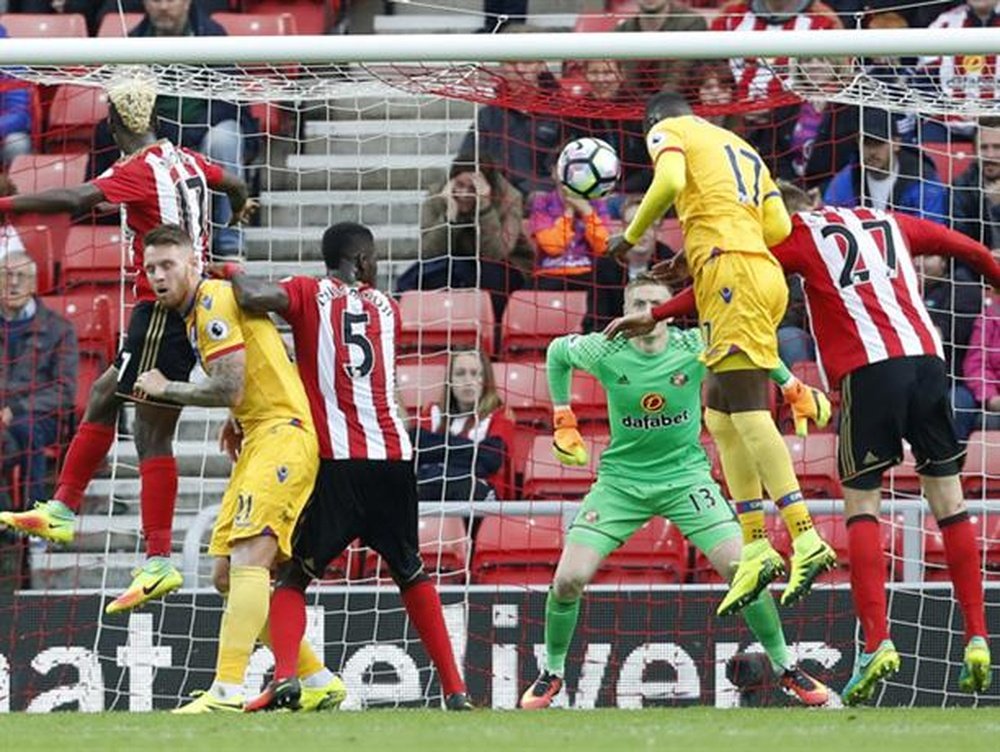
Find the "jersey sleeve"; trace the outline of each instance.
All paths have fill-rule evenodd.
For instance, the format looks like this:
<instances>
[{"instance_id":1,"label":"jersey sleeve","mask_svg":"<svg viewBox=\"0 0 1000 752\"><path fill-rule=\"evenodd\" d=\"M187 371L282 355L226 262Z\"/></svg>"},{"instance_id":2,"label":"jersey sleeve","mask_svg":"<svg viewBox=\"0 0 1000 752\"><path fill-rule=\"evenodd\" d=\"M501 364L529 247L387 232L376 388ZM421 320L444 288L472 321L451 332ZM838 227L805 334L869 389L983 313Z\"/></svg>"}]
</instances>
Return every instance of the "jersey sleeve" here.
<instances>
[{"instance_id":1,"label":"jersey sleeve","mask_svg":"<svg viewBox=\"0 0 1000 752\"><path fill-rule=\"evenodd\" d=\"M557 338L550 343L547 351L546 368L551 400L554 405L569 405L573 369L583 370L600 379L600 364L605 358L618 352L628 345L625 338L608 339L602 334L597 332L586 335L573 334Z\"/></svg>"},{"instance_id":2,"label":"jersey sleeve","mask_svg":"<svg viewBox=\"0 0 1000 752\"><path fill-rule=\"evenodd\" d=\"M763 220L763 233L766 245L771 247L780 243L789 236L792 230L792 222L781 196L780 191L769 171L765 175L762 186L763 190L762 216Z\"/></svg>"},{"instance_id":3,"label":"jersey sleeve","mask_svg":"<svg viewBox=\"0 0 1000 752\"><path fill-rule=\"evenodd\" d=\"M655 163L662 154L672 152L684 153L684 142L683 133L675 123L668 119L658 123L651 128L646 137L646 145L651 160Z\"/></svg>"},{"instance_id":4,"label":"jersey sleeve","mask_svg":"<svg viewBox=\"0 0 1000 752\"><path fill-rule=\"evenodd\" d=\"M195 160L205 175L208 186L213 188L217 186L222 182L224 171L222 167L200 153L188 150L188 152Z\"/></svg>"},{"instance_id":5,"label":"jersey sleeve","mask_svg":"<svg viewBox=\"0 0 1000 752\"><path fill-rule=\"evenodd\" d=\"M220 284L211 290L211 306L207 308L201 306L204 297L195 304L199 306L196 319L198 349L204 362L208 363L221 356L243 348L245 343L241 326L239 310L230 284Z\"/></svg>"},{"instance_id":6,"label":"jersey sleeve","mask_svg":"<svg viewBox=\"0 0 1000 752\"><path fill-rule=\"evenodd\" d=\"M281 279L278 284L283 288L288 297L289 301L288 307L281 315L289 324L293 325L297 323L301 318L304 306L303 303L306 298L305 284L310 278L299 276L294 276Z\"/></svg>"},{"instance_id":7,"label":"jersey sleeve","mask_svg":"<svg viewBox=\"0 0 1000 752\"><path fill-rule=\"evenodd\" d=\"M103 193L106 200L113 203L126 203L139 201L155 193L156 187L151 168L142 159L134 158L115 164L90 183L96 187Z\"/></svg>"},{"instance_id":8,"label":"jersey sleeve","mask_svg":"<svg viewBox=\"0 0 1000 752\"><path fill-rule=\"evenodd\" d=\"M1000 266L988 248L960 233L945 227L935 222L901 214L894 214L893 217L901 230L913 255L929 255L938 254L957 258L966 263L985 277L992 286L1000 285Z\"/></svg>"}]
</instances>

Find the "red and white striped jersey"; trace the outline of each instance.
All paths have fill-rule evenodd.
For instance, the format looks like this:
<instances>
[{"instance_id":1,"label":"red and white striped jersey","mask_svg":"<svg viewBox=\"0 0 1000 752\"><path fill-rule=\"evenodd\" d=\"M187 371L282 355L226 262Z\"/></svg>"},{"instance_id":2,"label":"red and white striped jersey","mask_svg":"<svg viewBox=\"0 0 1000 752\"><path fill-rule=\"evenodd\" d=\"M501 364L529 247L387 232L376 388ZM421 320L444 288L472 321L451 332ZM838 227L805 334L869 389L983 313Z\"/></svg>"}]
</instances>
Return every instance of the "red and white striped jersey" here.
<instances>
[{"instance_id":1,"label":"red and white striped jersey","mask_svg":"<svg viewBox=\"0 0 1000 752\"><path fill-rule=\"evenodd\" d=\"M1000 96L1000 73L997 54L970 54L966 55L920 58L919 67L930 73L940 87L943 95L956 99L993 99ZM969 6L963 3L941 14L931 23L930 28L1000 27L1000 14L995 9L985 23L978 18Z\"/></svg>"},{"instance_id":2,"label":"red and white striped jersey","mask_svg":"<svg viewBox=\"0 0 1000 752\"><path fill-rule=\"evenodd\" d=\"M869 209L824 208L793 215L793 231L785 241L771 250L788 273L800 273L819 360L831 387L836 387L846 374L862 366L896 357L927 355L943 356L941 341L925 307L910 252L938 252L927 248L937 239L938 231L958 235L935 223Z\"/></svg>"},{"instance_id":3,"label":"red and white striped jersey","mask_svg":"<svg viewBox=\"0 0 1000 752\"><path fill-rule=\"evenodd\" d=\"M134 153L124 157L92 182L111 203L120 203L132 250L131 266L135 276L136 297L140 300L155 300L155 296L142 269L144 252L143 239L149 231L161 224L177 224L184 228L191 237L196 251L203 257L209 251L210 237L209 189L222 181L223 169L198 153L162 139Z\"/></svg>"},{"instance_id":4,"label":"red and white striped jersey","mask_svg":"<svg viewBox=\"0 0 1000 752\"><path fill-rule=\"evenodd\" d=\"M842 24L830 7L819 0L813 0L803 12L776 19L769 19L756 14L753 10L754 3L747 0L738 0L724 6L711 24L711 29L717 31L737 30L742 31L821 30L842 28ZM760 65L756 59L732 58L729 62L736 88L737 101L769 99L783 93L783 85L771 66ZM781 57L773 61L774 69L788 71L789 58Z\"/></svg>"},{"instance_id":5,"label":"red and white striped jersey","mask_svg":"<svg viewBox=\"0 0 1000 752\"><path fill-rule=\"evenodd\" d=\"M400 313L395 301L373 287L348 285L337 279L296 276L280 282L289 299L288 310L282 314L292 328L299 372L306 390L319 439L320 456L325 459L410 460L413 455L411 442L402 422L396 396L395 367L395 348L401 327Z\"/></svg>"}]
</instances>

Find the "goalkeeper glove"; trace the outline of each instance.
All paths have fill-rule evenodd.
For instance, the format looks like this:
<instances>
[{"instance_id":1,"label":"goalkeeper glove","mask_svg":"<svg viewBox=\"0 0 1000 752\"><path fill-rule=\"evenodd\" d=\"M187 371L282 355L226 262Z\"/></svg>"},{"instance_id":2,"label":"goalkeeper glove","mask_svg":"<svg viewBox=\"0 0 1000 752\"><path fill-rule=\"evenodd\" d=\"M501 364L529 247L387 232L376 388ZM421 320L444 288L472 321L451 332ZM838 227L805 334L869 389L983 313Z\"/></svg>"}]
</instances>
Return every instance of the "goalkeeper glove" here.
<instances>
[{"instance_id":1,"label":"goalkeeper glove","mask_svg":"<svg viewBox=\"0 0 1000 752\"><path fill-rule=\"evenodd\" d=\"M826 394L819 389L807 385L794 378L781 389L784 401L790 405L794 419L795 431L798 436L805 436L808 432L808 420L812 420L819 429L825 427L831 418L831 404Z\"/></svg>"},{"instance_id":2,"label":"goalkeeper glove","mask_svg":"<svg viewBox=\"0 0 1000 752\"><path fill-rule=\"evenodd\" d=\"M557 460L566 465L577 466L587 465L588 455L582 438L578 430L576 417L570 408L561 408L554 411L554 427L553 452Z\"/></svg>"}]
</instances>

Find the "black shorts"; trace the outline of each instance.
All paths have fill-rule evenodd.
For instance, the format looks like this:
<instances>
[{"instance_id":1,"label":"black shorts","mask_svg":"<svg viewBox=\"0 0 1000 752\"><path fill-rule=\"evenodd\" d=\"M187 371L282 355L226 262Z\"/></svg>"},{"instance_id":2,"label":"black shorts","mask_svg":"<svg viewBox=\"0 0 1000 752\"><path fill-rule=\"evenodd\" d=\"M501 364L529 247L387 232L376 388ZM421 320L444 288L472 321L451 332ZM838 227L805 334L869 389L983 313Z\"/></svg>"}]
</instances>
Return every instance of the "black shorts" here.
<instances>
[{"instance_id":1,"label":"black shorts","mask_svg":"<svg viewBox=\"0 0 1000 752\"><path fill-rule=\"evenodd\" d=\"M838 464L842 485L853 489L870 490L880 487L884 470L901 463L903 457L903 438L912 446L918 473L935 478L957 474L963 465L965 451L957 439L950 396L950 385L944 361L934 356L911 356L890 359L862 367L848 374L841 383L842 411L839 433Z\"/></svg>"},{"instance_id":2,"label":"black shorts","mask_svg":"<svg viewBox=\"0 0 1000 752\"><path fill-rule=\"evenodd\" d=\"M165 308L157 302L139 301L135 306L129 321L126 340L114 363L118 371L117 394L127 399L157 402L172 403L151 398L135 391L134 385L139 374L154 368L159 369L167 379L174 381L187 381L196 362L195 353L188 339L184 320L176 311Z\"/></svg>"},{"instance_id":3,"label":"black shorts","mask_svg":"<svg viewBox=\"0 0 1000 752\"><path fill-rule=\"evenodd\" d=\"M322 459L313 494L299 518L292 543L293 557L310 576L320 579L328 566L356 538L380 554L398 583L406 584L422 572L423 566L419 551L418 530L418 503L415 472L410 461L340 460Z\"/></svg>"}]
</instances>

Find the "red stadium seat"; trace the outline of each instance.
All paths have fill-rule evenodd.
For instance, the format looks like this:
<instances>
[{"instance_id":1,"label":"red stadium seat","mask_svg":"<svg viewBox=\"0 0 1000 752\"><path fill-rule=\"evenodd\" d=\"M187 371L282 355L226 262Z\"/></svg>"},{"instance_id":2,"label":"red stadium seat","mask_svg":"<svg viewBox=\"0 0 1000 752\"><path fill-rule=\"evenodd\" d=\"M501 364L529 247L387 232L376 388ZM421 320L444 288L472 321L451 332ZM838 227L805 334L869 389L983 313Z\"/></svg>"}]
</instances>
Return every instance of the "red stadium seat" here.
<instances>
[{"instance_id":1,"label":"red stadium seat","mask_svg":"<svg viewBox=\"0 0 1000 752\"><path fill-rule=\"evenodd\" d=\"M989 515L971 514L970 519L980 548L984 553L986 561L986 580L1000 579L1000 515L991 512ZM923 553L924 580L928 581L949 582L950 578L942 535L932 515L926 514L924 522Z\"/></svg>"},{"instance_id":2,"label":"red stadium seat","mask_svg":"<svg viewBox=\"0 0 1000 752\"><path fill-rule=\"evenodd\" d=\"M551 582L563 545L562 516L534 516L524 517L502 516L489 516L483 520L476 536L472 568L474 581L481 584L545 584Z\"/></svg>"},{"instance_id":3,"label":"red stadium seat","mask_svg":"<svg viewBox=\"0 0 1000 752\"><path fill-rule=\"evenodd\" d=\"M809 498L839 498L841 494L837 464L837 437L832 434L811 434L805 437L788 436L784 438L793 462L793 468L800 482L803 495Z\"/></svg>"},{"instance_id":4,"label":"red stadium seat","mask_svg":"<svg viewBox=\"0 0 1000 752\"><path fill-rule=\"evenodd\" d=\"M397 389L405 409L412 415L418 414L421 408L433 402L441 402L444 394L447 366L443 363L426 362L404 356L398 360L396 372Z\"/></svg>"},{"instance_id":5,"label":"red stadium seat","mask_svg":"<svg viewBox=\"0 0 1000 752\"><path fill-rule=\"evenodd\" d=\"M536 437L525 467L523 495L527 498L580 498L587 492L594 481L599 457L608 444L607 438L583 437L589 456L589 464L583 467L572 467L563 465L555 459L552 453L552 435L545 434Z\"/></svg>"},{"instance_id":6,"label":"red stadium seat","mask_svg":"<svg viewBox=\"0 0 1000 752\"><path fill-rule=\"evenodd\" d=\"M400 351L419 351L424 354L433 353L445 354L447 350L457 347L481 347L488 355L493 355L494 319L492 303L488 292L476 289L409 291L403 293L399 301L402 324L402 334L400 340Z\"/></svg>"},{"instance_id":7,"label":"red stadium seat","mask_svg":"<svg viewBox=\"0 0 1000 752\"><path fill-rule=\"evenodd\" d=\"M55 188L73 187L81 184L85 181L88 156L84 154L75 155L20 155L12 161L8 175L21 195Z\"/></svg>"},{"instance_id":8,"label":"red stadium seat","mask_svg":"<svg viewBox=\"0 0 1000 752\"><path fill-rule=\"evenodd\" d=\"M366 550L362 547L359 540L355 540L337 557L330 563L320 581L324 584L342 584L350 580L356 580L361 579Z\"/></svg>"},{"instance_id":9,"label":"red stadium seat","mask_svg":"<svg viewBox=\"0 0 1000 752\"><path fill-rule=\"evenodd\" d=\"M223 27L229 36L256 36L265 35L270 36L293 35L297 33L295 19L291 13L269 14L239 13L214 13L211 18Z\"/></svg>"},{"instance_id":10,"label":"red stadium seat","mask_svg":"<svg viewBox=\"0 0 1000 752\"><path fill-rule=\"evenodd\" d=\"M65 85L55 89L49 113L49 126L45 135L46 147L50 150L75 151L89 151L92 145L95 125L107 117L108 109L106 92L102 88Z\"/></svg>"},{"instance_id":11,"label":"red stadium seat","mask_svg":"<svg viewBox=\"0 0 1000 752\"><path fill-rule=\"evenodd\" d=\"M297 34L324 34L338 22L346 12L347 0L244 0L239 4L244 12L255 14L274 14L289 13L294 16Z\"/></svg>"},{"instance_id":12,"label":"red stadium seat","mask_svg":"<svg viewBox=\"0 0 1000 752\"><path fill-rule=\"evenodd\" d=\"M112 285L120 285L123 265L127 262L129 250L125 245L120 228L108 226L73 226L68 232L64 254L61 260L61 278L63 286L69 288L85 284Z\"/></svg>"},{"instance_id":13,"label":"red stadium seat","mask_svg":"<svg viewBox=\"0 0 1000 752\"><path fill-rule=\"evenodd\" d=\"M574 28L574 32L604 32L613 31L619 22L620 18L610 15L584 14L580 14L577 18Z\"/></svg>"},{"instance_id":14,"label":"red stadium seat","mask_svg":"<svg viewBox=\"0 0 1000 752\"><path fill-rule=\"evenodd\" d=\"M544 360L546 349L552 338L566 334L582 332L582 324L587 311L586 293L579 291L536 291L520 290L514 292L510 297L502 318L501 356L508 360L523 359Z\"/></svg>"},{"instance_id":15,"label":"red stadium seat","mask_svg":"<svg viewBox=\"0 0 1000 752\"><path fill-rule=\"evenodd\" d=\"M682 583L686 577L688 552L686 542L679 529L661 517L654 517L639 529L624 545L609 556L598 571L593 582L600 584Z\"/></svg>"},{"instance_id":16,"label":"red stadium seat","mask_svg":"<svg viewBox=\"0 0 1000 752\"><path fill-rule=\"evenodd\" d=\"M142 21L144 13L125 13L121 15L117 13L107 13L101 20L96 37L108 37L113 38L124 37Z\"/></svg>"},{"instance_id":17,"label":"red stadium seat","mask_svg":"<svg viewBox=\"0 0 1000 752\"><path fill-rule=\"evenodd\" d=\"M458 517L434 517L420 517L418 524L418 531L420 551L426 572L442 575L453 574L448 580L457 581L459 577L452 573L461 573L462 580L469 565L468 559L470 543L464 520ZM382 580L391 580L391 575L381 558L373 550L365 549L362 578L366 579L375 577Z\"/></svg>"},{"instance_id":18,"label":"red stadium seat","mask_svg":"<svg viewBox=\"0 0 1000 752\"><path fill-rule=\"evenodd\" d=\"M969 438L967 445L967 454L962 476L963 486L966 496L994 498L1000 495L1000 431L975 431Z\"/></svg>"},{"instance_id":19,"label":"red stadium seat","mask_svg":"<svg viewBox=\"0 0 1000 752\"><path fill-rule=\"evenodd\" d=\"M548 393L548 388L544 366L540 364L499 362L493 365L497 388L506 407L514 411L516 422L523 424L544 423L548 425L551 421L551 404Z\"/></svg>"},{"instance_id":20,"label":"red stadium seat","mask_svg":"<svg viewBox=\"0 0 1000 752\"><path fill-rule=\"evenodd\" d=\"M49 14L5 13L0 16L0 22L7 31L10 38L46 38L88 37L88 33L85 16L78 14Z\"/></svg>"},{"instance_id":21,"label":"red stadium seat","mask_svg":"<svg viewBox=\"0 0 1000 752\"><path fill-rule=\"evenodd\" d=\"M933 162L941 182L945 184L951 184L957 177L963 173L976 157L976 145L971 142L929 142L923 144L923 151Z\"/></svg>"}]
</instances>

